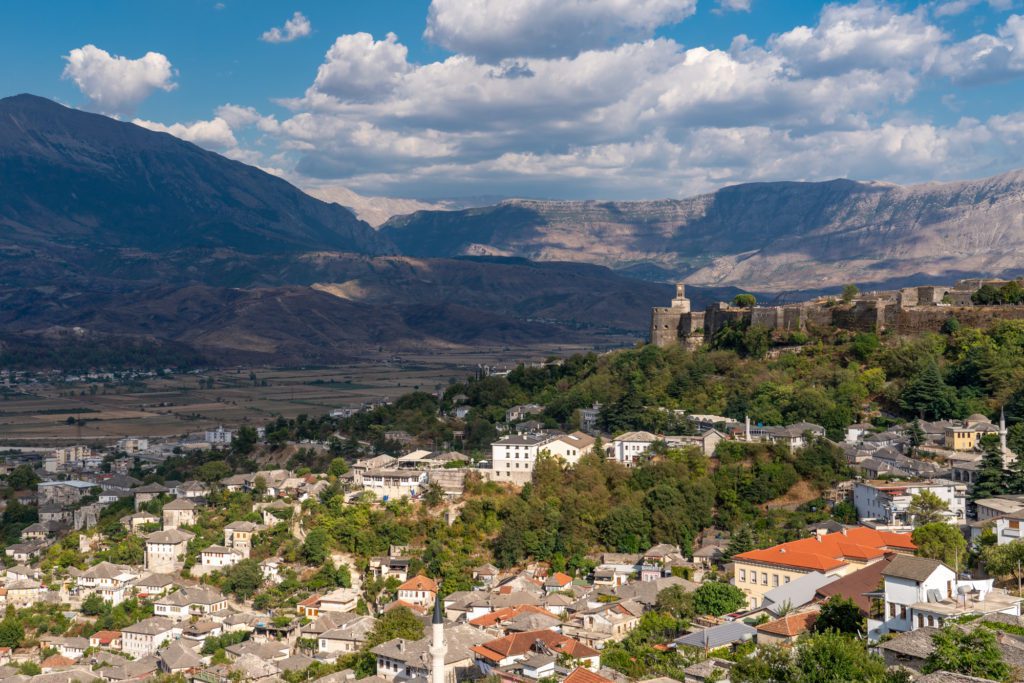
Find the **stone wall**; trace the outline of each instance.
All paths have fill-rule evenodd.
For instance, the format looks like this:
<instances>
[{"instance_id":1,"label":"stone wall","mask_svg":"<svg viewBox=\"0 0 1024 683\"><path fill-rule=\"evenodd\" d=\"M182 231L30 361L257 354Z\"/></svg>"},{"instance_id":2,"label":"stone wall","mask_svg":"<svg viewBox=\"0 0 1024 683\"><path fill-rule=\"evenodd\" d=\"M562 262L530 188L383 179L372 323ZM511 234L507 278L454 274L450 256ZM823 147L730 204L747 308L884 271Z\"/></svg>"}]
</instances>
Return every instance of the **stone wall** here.
<instances>
[{"instance_id":1,"label":"stone wall","mask_svg":"<svg viewBox=\"0 0 1024 683\"><path fill-rule=\"evenodd\" d=\"M915 334L923 332L938 332L950 317L955 317L962 326L985 329L1002 320L1024 320L1024 306L1008 306L949 306L903 309L896 312L888 329L897 334Z\"/></svg>"}]
</instances>

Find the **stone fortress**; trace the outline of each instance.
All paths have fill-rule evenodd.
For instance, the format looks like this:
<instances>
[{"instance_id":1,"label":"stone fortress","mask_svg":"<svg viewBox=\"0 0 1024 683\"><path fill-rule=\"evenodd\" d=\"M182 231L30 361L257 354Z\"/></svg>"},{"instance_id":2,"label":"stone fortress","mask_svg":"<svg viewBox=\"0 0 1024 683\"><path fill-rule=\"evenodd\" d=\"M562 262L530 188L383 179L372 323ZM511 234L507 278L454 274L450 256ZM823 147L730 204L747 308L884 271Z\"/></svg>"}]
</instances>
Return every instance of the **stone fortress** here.
<instances>
[{"instance_id":1,"label":"stone fortress","mask_svg":"<svg viewBox=\"0 0 1024 683\"><path fill-rule=\"evenodd\" d=\"M710 305L703 311L692 311L683 284L676 284L676 295L669 307L653 307L650 335L650 342L663 348L679 344L694 347L708 340L729 323L736 322L764 327L779 335L799 331L825 330L831 328L862 332L891 332L905 334L940 330L949 318L955 318L963 326L985 328L997 320L1024 319L1024 305L975 305L971 298L984 284L999 288L1011 281L992 279L964 279L949 287L927 285L896 290L861 293L846 303L834 297L821 297L808 301L790 304L744 308L721 302Z\"/></svg>"}]
</instances>

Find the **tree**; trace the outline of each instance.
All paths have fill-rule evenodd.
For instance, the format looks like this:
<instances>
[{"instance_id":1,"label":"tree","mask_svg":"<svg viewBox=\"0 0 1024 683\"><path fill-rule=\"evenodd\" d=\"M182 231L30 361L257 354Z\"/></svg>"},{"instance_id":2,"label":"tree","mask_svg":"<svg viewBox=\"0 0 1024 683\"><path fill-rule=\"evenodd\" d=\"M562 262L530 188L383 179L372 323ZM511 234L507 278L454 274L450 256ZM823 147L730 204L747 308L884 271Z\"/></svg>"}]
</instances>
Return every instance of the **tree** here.
<instances>
[{"instance_id":1,"label":"tree","mask_svg":"<svg viewBox=\"0 0 1024 683\"><path fill-rule=\"evenodd\" d=\"M751 529L748 525L742 525L737 529L735 533L731 536L725 552L725 559L730 559L735 555L753 550L755 546L755 541L753 533Z\"/></svg>"},{"instance_id":2,"label":"tree","mask_svg":"<svg viewBox=\"0 0 1024 683\"><path fill-rule=\"evenodd\" d=\"M302 547L302 555L307 564L314 566L320 566L325 562L328 556L330 548L330 538L326 530L321 527L315 527L307 534Z\"/></svg>"},{"instance_id":3,"label":"tree","mask_svg":"<svg viewBox=\"0 0 1024 683\"><path fill-rule=\"evenodd\" d=\"M5 618L0 623L0 646L9 647L13 649L20 647L21 643L25 638L25 632L21 623L15 615L9 612Z\"/></svg>"},{"instance_id":4,"label":"tree","mask_svg":"<svg viewBox=\"0 0 1024 683\"><path fill-rule=\"evenodd\" d=\"M349 471L349 466L344 457L335 457L330 463L327 470L328 474L336 477L340 477Z\"/></svg>"},{"instance_id":5,"label":"tree","mask_svg":"<svg viewBox=\"0 0 1024 683\"><path fill-rule=\"evenodd\" d=\"M848 284L842 288L841 298L844 303L849 303L860 293L858 287L853 284Z\"/></svg>"},{"instance_id":6,"label":"tree","mask_svg":"<svg viewBox=\"0 0 1024 683\"><path fill-rule=\"evenodd\" d=\"M693 606L696 614L705 615L721 616L739 610L747 605L747 598L743 591L737 587L727 583L716 581L706 581L693 593Z\"/></svg>"},{"instance_id":7,"label":"tree","mask_svg":"<svg viewBox=\"0 0 1024 683\"><path fill-rule=\"evenodd\" d=\"M19 465L11 471L7 478L7 482L10 487L16 490L29 489L34 487L41 481L32 468L28 465Z\"/></svg>"},{"instance_id":8,"label":"tree","mask_svg":"<svg viewBox=\"0 0 1024 683\"><path fill-rule=\"evenodd\" d=\"M935 359L930 357L923 365L919 371L912 376L900 394L899 399L900 407L922 419L941 419L949 417L953 411L955 403L955 393L953 389L945 384Z\"/></svg>"},{"instance_id":9,"label":"tree","mask_svg":"<svg viewBox=\"0 0 1024 683\"><path fill-rule=\"evenodd\" d=\"M866 633L866 624L858 606L850 599L839 596L832 596L821 608L819 616L813 627L815 632L835 631L852 635L860 635Z\"/></svg>"},{"instance_id":10,"label":"tree","mask_svg":"<svg viewBox=\"0 0 1024 683\"><path fill-rule=\"evenodd\" d=\"M408 641L416 641L422 639L424 632L424 625L414 613L406 607L400 606L392 609L380 616L367 638L365 649L373 648L380 644L396 638L401 638Z\"/></svg>"},{"instance_id":11,"label":"tree","mask_svg":"<svg viewBox=\"0 0 1024 683\"><path fill-rule=\"evenodd\" d=\"M242 425L236 433L231 443L231 450L241 455L248 455L253 452L258 441L258 434L255 428L249 425Z\"/></svg>"},{"instance_id":12,"label":"tree","mask_svg":"<svg viewBox=\"0 0 1024 683\"><path fill-rule=\"evenodd\" d=\"M1012 680L1010 667L1003 661L1002 654L993 631L982 625L968 632L954 626L947 626L932 636L934 649L927 659L923 667L923 672L947 671L991 680L1002 681Z\"/></svg>"},{"instance_id":13,"label":"tree","mask_svg":"<svg viewBox=\"0 0 1024 683\"><path fill-rule=\"evenodd\" d=\"M201 480L208 483L216 482L229 476L232 474L232 469L225 460L213 460L203 464L196 469L196 476Z\"/></svg>"},{"instance_id":14,"label":"tree","mask_svg":"<svg viewBox=\"0 0 1024 683\"><path fill-rule=\"evenodd\" d=\"M977 473L977 478L971 493L971 499L976 500L986 498L1005 493L1006 475L999 437L995 434L984 434L979 441L983 454Z\"/></svg>"},{"instance_id":15,"label":"tree","mask_svg":"<svg viewBox=\"0 0 1024 683\"><path fill-rule=\"evenodd\" d=\"M912 539L917 548L917 555L943 562L958 572L965 564L967 557L967 545L963 535L957 527L941 522L936 522L917 527L912 534Z\"/></svg>"},{"instance_id":16,"label":"tree","mask_svg":"<svg viewBox=\"0 0 1024 683\"><path fill-rule=\"evenodd\" d=\"M729 678L734 683L845 683L851 681L866 683L894 683L908 680L905 675L887 672L884 660L876 655L869 654L861 641L846 634L833 631L809 634L800 641L799 647L787 649L771 646L758 648L752 655L738 659L730 671Z\"/></svg>"},{"instance_id":17,"label":"tree","mask_svg":"<svg viewBox=\"0 0 1024 683\"><path fill-rule=\"evenodd\" d=\"M913 525L918 526L945 521L949 508L948 504L932 491L924 488L919 493L912 496L907 512L911 516Z\"/></svg>"},{"instance_id":18,"label":"tree","mask_svg":"<svg viewBox=\"0 0 1024 683\"><path fill-rule=\"evenodd\" d=\"M1024 494L1024 457L1016 457L1007 467L1005 472L1004 483L1007 493L1014 494Z\"/></svg>"},{"instance_id":19,"label":"tree","mask_svg":"<svg viewBox=\"0 0 1024 683\"><path fill-rule=\"evenodd\" d=\"M961 326L960 322L956 317L951 315L943 324L940 331L944 334L951 336L960 330Z\"/></svg>"},{"instance_id":20,"label":"tree","mask_svg":"<svg viewBox=\"0 0 1024 683\"><path fill-rule=\"evenodd\" d=\"M436 482L430 482L426 488L424 495L424 501L429 508L434 508L442 504L445 499L445 493L443 487Z\"/></svg>"},{"instance_id":21,"label":"tree","mask_svg":"<svg viewBox=\"0 0 1024 683\"><path fill-rule=\"evenodd\" d=\"M1019 540L1001 545L991 545L982 549L982 559L987 572L996 576L1013 576L1020 585L1024 576L1024 541Z\"/></svg>"},{"instance_id":22,"label":"tree","mask_svg":"<svg viewBox=\"0 0 1024 683\"><path fill-rule=\"evenodd\" d=\"M844 500L835 504L832 509L832 518L844 524L856 524L858 520L858 516L856 508L853 503Z\"/></svg>"},{"instance_id":23,"label":"tree","mask_svg":"<svg viewBox=\"0 0 1024 683\"><path fill-rule=\"evenodd\" d=\"M240 599L245 600L255 594L263 582L263 572L258 562L254 559L244 559L225 570L222 588L226 591L234 593Z\"/></svg>"},{"instance_id":24,"label":"tree","mask_svg":"<svg viewBox=\"0 0 1024 683\"><path fill-rule=\"evenodd\" d=\"M613 508L600 524L602 540L608 548L613 548L619 552L634 553L641 552L650 545L650 524L646 517L642 508L634 505L625 505Z\"/></svg>"},{"instance_id":25,"label":"tree","mask_svg":"<svg viewBox=\"0 0 1024 683\"><path fill-rule=\"evenodd\" d=\"M670 614L678 619L687 619L692 618L695 614L693 605L694 601L693 593L686 591L683 586L675 585L664 589L657 594L656 610L663 613Z\"/></svg>"},{"instance_id":26,"label":"tree","mask_svg":"<svg viewBox=\"0 0 1024 683\"><path fill-rule=\"evenodd\" d=\"M95 616L103 613L109 609L109 606L98 593L93 593L83 601L80 608L83 614L90 616Z\"/></svg>"},{"instance_id":27,"label":"tree","mask_svg":"<svg viewBox=\"0 0 1024 683\"><path fill-rule=\"evenodd\" d=\"M733 300L733 305L742 308L753 308L756 304L756 297L752 294L746 293L742 293L735 296Z\"/></svg>"}]
</instances>

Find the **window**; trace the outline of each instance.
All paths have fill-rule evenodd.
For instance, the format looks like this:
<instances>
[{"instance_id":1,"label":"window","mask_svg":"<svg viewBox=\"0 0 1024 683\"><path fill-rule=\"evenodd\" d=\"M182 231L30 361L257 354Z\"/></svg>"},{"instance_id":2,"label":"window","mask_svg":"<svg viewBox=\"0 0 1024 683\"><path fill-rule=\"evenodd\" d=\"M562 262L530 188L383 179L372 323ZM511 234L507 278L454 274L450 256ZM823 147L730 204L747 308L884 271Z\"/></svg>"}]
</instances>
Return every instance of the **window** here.
<instances>
[{"instance_id":1,"label":"window","mask_svg":"<svg viewBox=\"0 0 1024 683\"><path fill-rule=\"evenodd\" d=\"M1019 520L1009 520L1008 522L1010 530L1011 529L1018 529L1018 531L1020 527L1020 523Z\"/></svg>"},{"instance_id":2,"label":"window","mask_svg":"<svg viewBox=\"0 0 1024 683\"><path fill-rule=\"evenodd\" d=\"M762 572L761 576L762 578L762 585L768 586L768 575L766 572Z\"/></svg>"},{"instance_id":3,"label":"window","mask_svg":"<svg viewBox=\"0 0 1024 683\"><path fill-rule=\"evenodd\" d=\"M918 613L917 617L918 627L920 628L924 626L924 616ZM929 621L931 621L931 617L929 617ZM931 625L930 623L929 626Z\"/></svg>"},{"instance_id":4,"label":"window","mask_svg":"<svg viewBox=\"0 0 1024 683\"><path fill-rule=\"evenodd\" d=\"M933 627L935 624L933 615L929 615L927 619L927 622L929 627Z\"/></svg>"},{"instance_id":5,"label":"window","mask_svg":"<svg viewBox=\"0 0 1024 683\"><path fill-rule=\"evenodd\" d=\"M778 587L779 585L779 575L777 574L773 574L772 579L772 583L773 587Z\"/></svg>"},{"instance_id":6,"label":"window","mask_svg":"<svg viewBox=\"0 0 1024 683\"><path fill-rule=\"evenodd\" d=\"M740 569L739 572L739 579L742 583L746 581L746 572L744 569Z\"/></svg>"},{"instance_id":7,"label":"window","mask_svg":"<svg viewBox=\"0 0 1024 683\"><path fill-rule=\"evenodd\" d=\"M891 617L895 618L896 616L897 605L893 603L890 603L889 608L890 606L890 617Z\"/></svg>"},{"instance_id":8,"label":"window","mask_svg":"<svg viewBox=\"0 0 1024 683\"><path fill-rule=\"evenodd\" d=\"M784 579L784 583L787 584L790 582L790 578L789 576L785 576Z\"/></svg>"},{"instance_id":9,"label":"window","mask_svg":"<svg viewBox=\"0 0 1024 683\"><path fill-rule=\"evenodd\" d=\"M900 618L902 619L906 619L907 617L907 608L905 605L901 605L900 608Z\"/></svg>"}]
</instances>

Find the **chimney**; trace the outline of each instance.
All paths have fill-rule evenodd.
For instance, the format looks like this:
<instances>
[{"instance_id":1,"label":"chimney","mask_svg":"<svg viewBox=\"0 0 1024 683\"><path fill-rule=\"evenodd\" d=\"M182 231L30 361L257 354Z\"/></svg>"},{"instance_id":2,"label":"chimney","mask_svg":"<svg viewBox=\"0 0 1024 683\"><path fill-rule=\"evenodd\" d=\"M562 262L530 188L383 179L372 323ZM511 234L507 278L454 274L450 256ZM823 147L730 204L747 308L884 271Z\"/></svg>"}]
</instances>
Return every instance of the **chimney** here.
<instances>
[{"instance_id":1,"label":"chimney","mask_svg":"<svg viewBox=\"0 0 1024 683\"><path fill-rule=\"evenodd\" d=\"M823 536L827 534L827 530L822 527L817 527L815 530L815 537L820 541Z\"/></svg>"}]
</instances>

